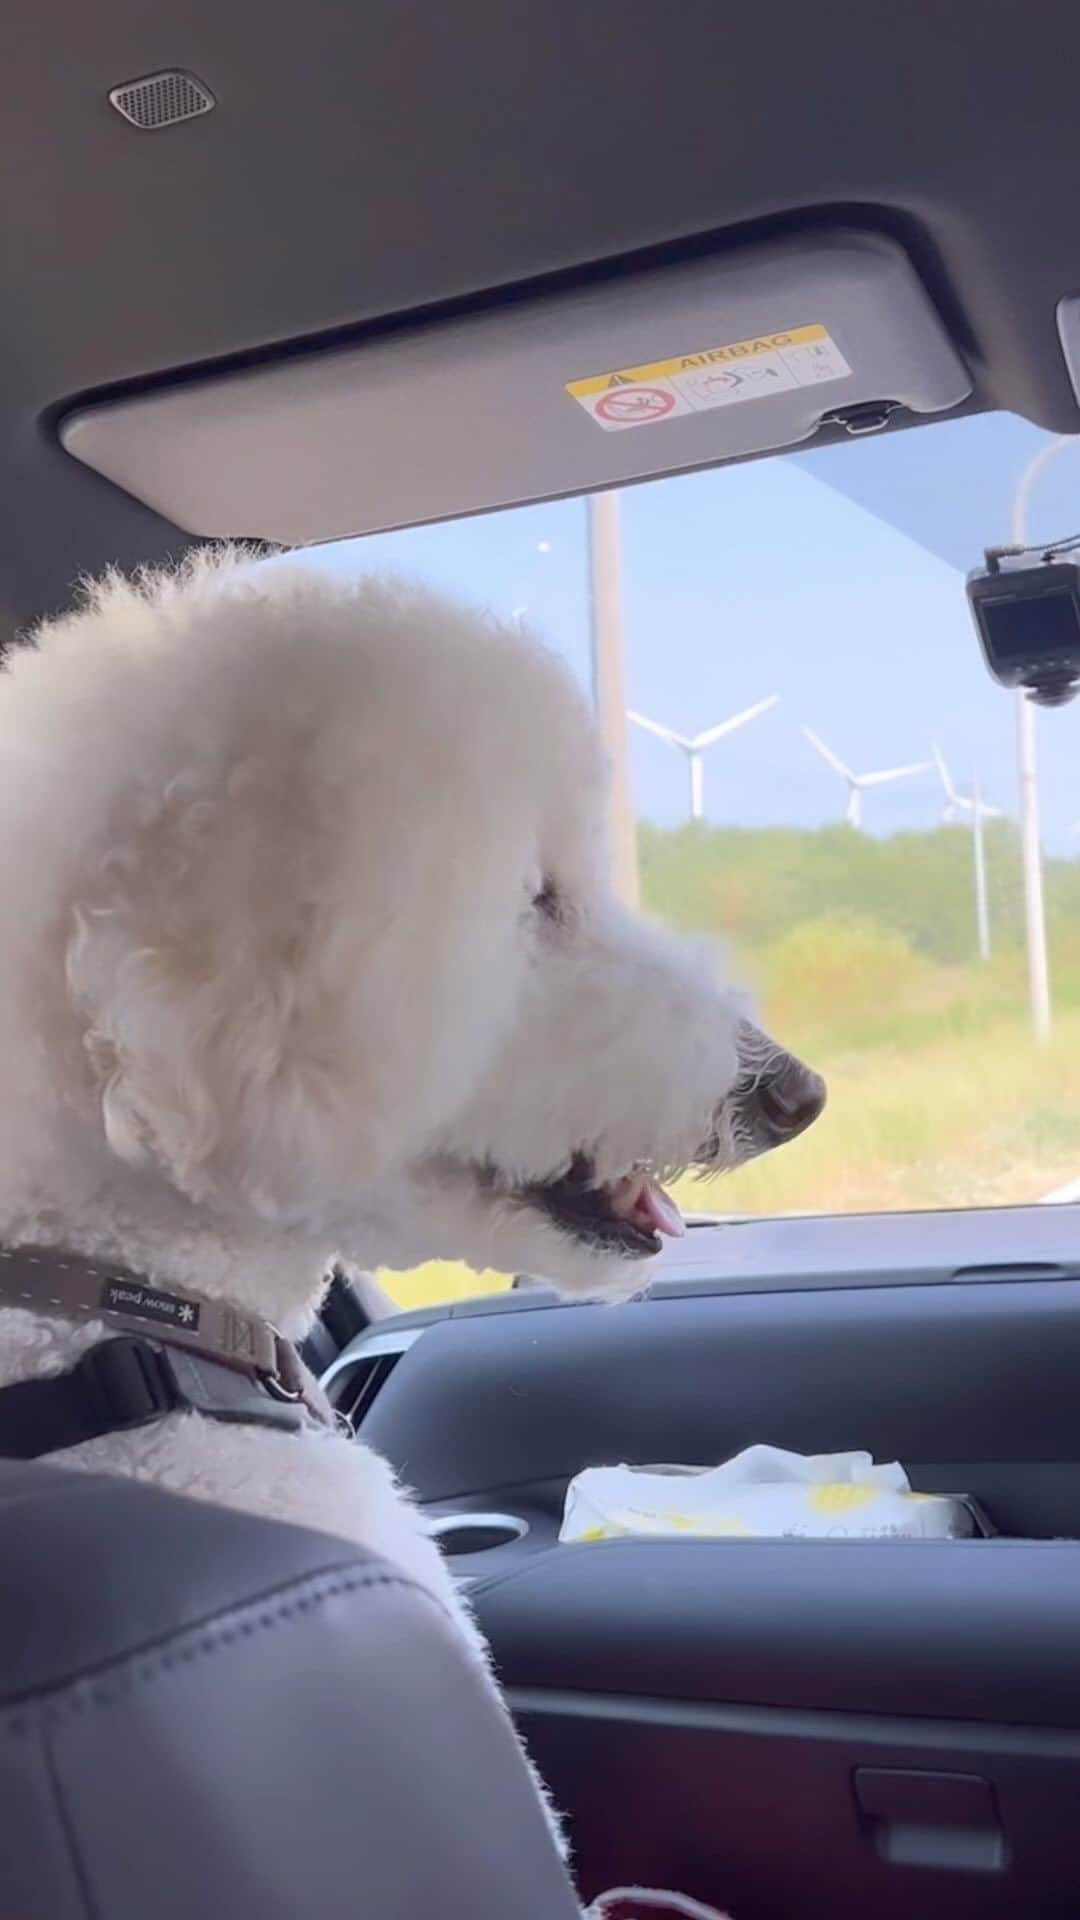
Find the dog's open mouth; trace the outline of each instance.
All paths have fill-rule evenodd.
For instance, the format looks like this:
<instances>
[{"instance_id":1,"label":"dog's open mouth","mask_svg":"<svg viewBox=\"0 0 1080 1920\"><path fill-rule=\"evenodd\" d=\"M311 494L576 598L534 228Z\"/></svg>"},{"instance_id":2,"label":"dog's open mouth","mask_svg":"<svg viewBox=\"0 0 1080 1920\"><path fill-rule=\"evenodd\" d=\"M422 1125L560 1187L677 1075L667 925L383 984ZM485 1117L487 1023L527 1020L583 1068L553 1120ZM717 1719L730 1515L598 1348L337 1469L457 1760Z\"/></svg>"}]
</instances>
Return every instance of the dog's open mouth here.
<instances>
[{"instance_id":1,"label":"dog's open mouth","mask_svg":"<svg viewBox=\"0 0 1080 1920\"><path fill-rule=\"evenodd\" d=\"M587 1245L628 1258L651 1258L661 1250L661 1236L680 1237L686 1230L678 1205L646 1168L636 1168L615 1182L606 1185L598 1183L592 1161L586 1154L576 1154L567 1173L555 1180L523 1189L521 1197L530 1205L545 1213L555 1224Z\"/></svg>"}]
</instances>

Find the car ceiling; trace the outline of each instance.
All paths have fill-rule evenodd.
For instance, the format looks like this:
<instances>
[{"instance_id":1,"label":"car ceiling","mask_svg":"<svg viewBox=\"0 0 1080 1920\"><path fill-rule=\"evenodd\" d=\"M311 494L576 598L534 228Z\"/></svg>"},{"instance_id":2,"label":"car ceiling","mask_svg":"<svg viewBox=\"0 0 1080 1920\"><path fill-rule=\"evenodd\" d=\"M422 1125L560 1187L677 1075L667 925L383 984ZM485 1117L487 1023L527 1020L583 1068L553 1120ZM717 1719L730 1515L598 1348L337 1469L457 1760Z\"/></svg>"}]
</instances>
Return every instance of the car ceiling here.
<instances>
[{"instance_id":1,"label":"car ceiling","mask_svg":"<svg viewBox=\"0 0 1080 1920\"><path fill-rule=\"evenodd\" d=\"M974 406L1009 408L1059 432L1080 427L1055 328L1057 299L1080 290L1079 116L1080 12L1039 0L1023 12L998 0L874 9L861 0L753 8L644 0L461 0L447 9L426 0L310 0L302 7L188 0L182 9L111 0L90 7L9 0L0 27L5 96L0 221L5 287L0 313L0 614L9 630L62 603L79 572L178 553L187 538L63 452L56 423L75 401L398 322L506 298L524 285L605 272L630 259L670 260L796 223L854 220L902 239L975 378ZM194 71L218 97L212 114L153 134L132 129L108 106L108 90L137 76L176 66Z\"/></svg>"}]
</instances>

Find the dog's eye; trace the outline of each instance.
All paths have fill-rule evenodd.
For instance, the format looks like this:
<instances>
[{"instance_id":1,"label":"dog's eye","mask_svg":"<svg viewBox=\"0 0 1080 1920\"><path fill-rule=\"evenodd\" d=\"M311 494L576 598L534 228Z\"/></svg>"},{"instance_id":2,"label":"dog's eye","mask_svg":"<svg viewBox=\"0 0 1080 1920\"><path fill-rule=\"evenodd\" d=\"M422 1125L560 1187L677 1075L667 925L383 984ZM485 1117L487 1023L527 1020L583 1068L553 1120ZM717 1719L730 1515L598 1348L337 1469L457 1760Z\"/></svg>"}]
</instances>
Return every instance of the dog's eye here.
<instances>
[{"instance_id":1,"label":"dog's eye","mask_svg":"<svg viewBox=\"0 0 1080 1920\"><path fill-rule=\"evenodd\" d=\"M553 879L549 875L543 881L532 902L533 909L545 919L558 922L562 916L562 900L558 889Z\"/></svg>"}]
</instances>

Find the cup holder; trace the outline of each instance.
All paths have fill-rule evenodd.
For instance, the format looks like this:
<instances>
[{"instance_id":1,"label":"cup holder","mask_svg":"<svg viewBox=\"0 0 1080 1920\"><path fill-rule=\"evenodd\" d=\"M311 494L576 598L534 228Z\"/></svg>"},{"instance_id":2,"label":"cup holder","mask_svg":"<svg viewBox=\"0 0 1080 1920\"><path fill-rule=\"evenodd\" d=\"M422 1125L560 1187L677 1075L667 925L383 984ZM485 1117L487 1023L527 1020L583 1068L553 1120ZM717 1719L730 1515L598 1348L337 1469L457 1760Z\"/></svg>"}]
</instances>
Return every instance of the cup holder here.
<instances>
[{"instance_id":1,"label":"cup holder","mask_svg":"<svg viewBox=\"0 0 1080 1920\"><path fill-rule=\"evenodd\" d=\"M518 1517L502 1513L475 1512L444 1515L431 1522L429 1528L431 1536L437 1540L446 1554L454 1557L485 1552L511 1544L524 1538L529 1531L527 1522Z\"/></svg>"}]
</instances>

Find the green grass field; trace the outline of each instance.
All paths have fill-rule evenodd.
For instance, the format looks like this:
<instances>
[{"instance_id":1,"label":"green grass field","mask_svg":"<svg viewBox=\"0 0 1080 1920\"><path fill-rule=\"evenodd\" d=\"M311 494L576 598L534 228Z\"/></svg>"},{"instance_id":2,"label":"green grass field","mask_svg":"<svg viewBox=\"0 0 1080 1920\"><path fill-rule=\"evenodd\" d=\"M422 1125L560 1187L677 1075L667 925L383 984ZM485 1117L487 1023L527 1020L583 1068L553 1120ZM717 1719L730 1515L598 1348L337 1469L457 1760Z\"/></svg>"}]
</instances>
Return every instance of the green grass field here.
<instances>
[{"instance_id":1,"label":"green grass field","mask_svg":"<svg viewBox=\"0 0 1080 1920\"><path fill-rule=\"evenodd\" d=\"M1024 965L1017 923L1010 917L1012 849L1002 836L998 847L999 951L987 966L956 958L970 944L969 841L954 829L882 843L841 828L797 836L688 829L666 836L644 829L643 866L647 899L681 925L732 932L732 918L754 916L753 938L734 942L746 977L760 986L766 1021L776 1035L826 1074L830 1102L818 1125L793 1145L711 1182L683 1181L677 1190L683 1208L765 1214L957 1207L1030 1201L1080 1175L1080 900L1076 899L1077 862L1048 873L1056 1024L1049 1048L1035 1047L1027 1021ZM381 1275L396 1300L409 1307L507 1286L508 1278L438 1261L406 1275ZM756 876L753 895L724 880L739 865ZM849 901L860 890L875 900L874 914L855 911Z\"/></svg>"}]
</instances>

